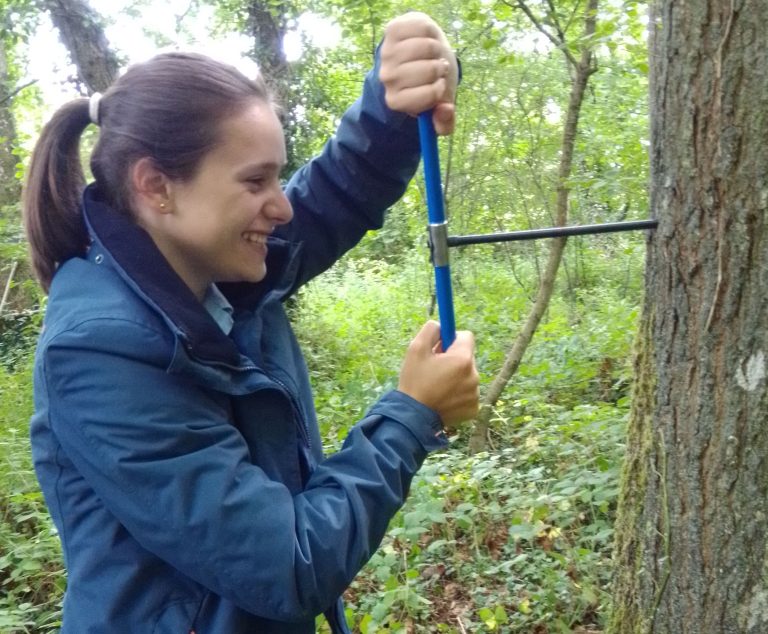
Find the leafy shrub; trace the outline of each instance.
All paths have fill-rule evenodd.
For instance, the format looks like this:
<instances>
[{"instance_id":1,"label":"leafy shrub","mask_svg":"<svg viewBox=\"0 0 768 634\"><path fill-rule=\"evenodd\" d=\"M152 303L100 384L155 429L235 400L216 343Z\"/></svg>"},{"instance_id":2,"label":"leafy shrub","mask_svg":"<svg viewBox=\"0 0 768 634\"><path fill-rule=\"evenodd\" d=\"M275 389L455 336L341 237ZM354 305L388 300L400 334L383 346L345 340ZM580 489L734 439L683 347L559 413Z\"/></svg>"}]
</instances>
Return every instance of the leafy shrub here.
<instances>
[{"instance_id":1,"label":"leafy shrub","mask_svg":"<svg viewBox=\"0 0 768 634\"><path fill-rule=\"evenodd\" d=\"M0 364L6 371L12 371L25 363L29 356L30 350L34 347L40 327L42 312L38 309L28 309L20 311L7 312L0 316Z\"/></svg>"},{"instance_id":2,"label":"leafy shrub","mask_svg":"<svg viewBox=\"0 0 768 634\"><path fill-rule=\"evenodd\" d=\"M600 626L608 600L609 562L626 407L596 406L567 411L561 408L542 408L524 421L507 421L510 446L495 453L467 456L460 444L441 454L433 455L415 480L409 500L392 525L385 542L352 587L348 597L350 614L360 632L457 632L466 631L533 632L572 632L577 627Z\"/></svg>"}]
</instances>

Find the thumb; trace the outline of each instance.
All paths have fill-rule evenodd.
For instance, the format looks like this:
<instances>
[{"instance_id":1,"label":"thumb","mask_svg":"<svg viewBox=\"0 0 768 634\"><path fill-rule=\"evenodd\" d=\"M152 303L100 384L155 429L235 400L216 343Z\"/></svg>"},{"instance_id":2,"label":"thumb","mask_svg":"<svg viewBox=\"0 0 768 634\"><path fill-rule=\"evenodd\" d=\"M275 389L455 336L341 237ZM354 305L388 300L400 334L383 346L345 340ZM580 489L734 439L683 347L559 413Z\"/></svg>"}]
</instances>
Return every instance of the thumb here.
<instances>
[{"instance_id":1,"label":"thumb","mask_svg":"<svg viewBox=\"0 0 768 634\"><path fill-rule=\"evenodd\" d=\"M450 135L454 131L456 111L453 103L444 102L436 104L433 110L433 124L438 135Z\"/></svg>"},{"instance_id":2,"label":"thumb","mask_svg":"<svg viewBox=\"0 0 768 634\"><path fill-rule=\"evenodd\" d=\"M436 320L428 320L416 335L413 340L413 345L421 351L427 352L431 352L436 345L440 343L440 325Z\"/></svg>"}]
</instances>

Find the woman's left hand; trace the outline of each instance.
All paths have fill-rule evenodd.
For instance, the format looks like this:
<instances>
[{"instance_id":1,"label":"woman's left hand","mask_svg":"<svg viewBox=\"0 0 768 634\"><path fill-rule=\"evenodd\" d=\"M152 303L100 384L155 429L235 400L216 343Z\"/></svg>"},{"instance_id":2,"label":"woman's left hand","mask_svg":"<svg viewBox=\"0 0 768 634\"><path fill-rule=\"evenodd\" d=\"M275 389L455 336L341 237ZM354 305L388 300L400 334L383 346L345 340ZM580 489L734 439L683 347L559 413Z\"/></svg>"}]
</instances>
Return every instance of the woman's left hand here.
<instances>
[{"instance_id":1,"label":"woman's left hand","mask_svg":"<svg viewBox=\"0 0 768 634\"><path fill-rule=\"evenodd\" d=\"M391 109L413 115L432 109L435 130L439 135L452 134L455 124L455 97L458 80L458 63L443 31L428 15L417 12L410 12L392 20L387 26L380 52L381 62L379 77L385 88L386 103Z\"/></svg>"}]
</instances>

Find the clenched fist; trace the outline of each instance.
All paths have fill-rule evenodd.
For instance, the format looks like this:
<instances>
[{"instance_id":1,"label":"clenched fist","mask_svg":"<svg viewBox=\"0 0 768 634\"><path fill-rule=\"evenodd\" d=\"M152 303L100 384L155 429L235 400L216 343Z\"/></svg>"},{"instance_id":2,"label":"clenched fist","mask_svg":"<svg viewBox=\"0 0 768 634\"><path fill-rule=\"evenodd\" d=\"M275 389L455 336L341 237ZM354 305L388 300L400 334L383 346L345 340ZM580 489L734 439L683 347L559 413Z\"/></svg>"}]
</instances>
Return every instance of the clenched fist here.
<instances>
[{"instance_id":1,"label":"clenched fist","mask_svg":"<svg viewBox=\"0 0 768 634\"><path fill-rule=\"evenodd\" d=\"M452 133L455 125L455 108L454 103L458 78L458 63L443 31L429 16L418 12L410 12L393 20L387 25L380 53L381 58L380 79L385 88L386 103L393 110L414 115L432 109L434 126L437 133L442 135Z\"/></svg>"},{"instance_id":2,"label":"clenched fist","mask_svg":"<svg viewBox=\"0 0 768 634\"><path fill-rule=\"evenodd\" d=\"M455 342L445 351L441 351L439 323L430 320L423 327L410 344L401 371L398 389L411 397L436 411L440 416L444 426L449 429L476 416L479 409L479 379L474 360L474 339L472 333L465 331L457 331Z\"/></svg>"}]
</instances>

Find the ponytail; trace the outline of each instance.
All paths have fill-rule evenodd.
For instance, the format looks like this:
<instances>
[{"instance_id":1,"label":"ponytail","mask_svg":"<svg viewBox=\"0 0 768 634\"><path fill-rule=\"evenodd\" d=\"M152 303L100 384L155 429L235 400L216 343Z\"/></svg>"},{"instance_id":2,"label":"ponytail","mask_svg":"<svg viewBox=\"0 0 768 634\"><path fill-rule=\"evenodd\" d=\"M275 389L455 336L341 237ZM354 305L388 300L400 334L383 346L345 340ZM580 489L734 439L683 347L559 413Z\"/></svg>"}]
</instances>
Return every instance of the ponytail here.
<instances>
[{"instance_id":1,"label":"ponytail","mask_svg":"<svg viewBox=\"0 0 768 634\"><path fill-rule=\"evenodd\" d=\"M48 291L56 267L68 258L84 254L88 241L88 234L80 209L80 199L86 183L80 160L80 137L90 122L88 99L76 99L62 106L44 128L34 150L23 194L23 215L33 269L44 291Z\"/></svg>"}]
</instances>

